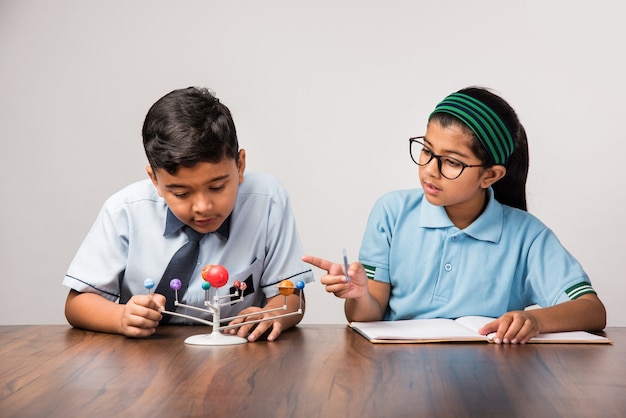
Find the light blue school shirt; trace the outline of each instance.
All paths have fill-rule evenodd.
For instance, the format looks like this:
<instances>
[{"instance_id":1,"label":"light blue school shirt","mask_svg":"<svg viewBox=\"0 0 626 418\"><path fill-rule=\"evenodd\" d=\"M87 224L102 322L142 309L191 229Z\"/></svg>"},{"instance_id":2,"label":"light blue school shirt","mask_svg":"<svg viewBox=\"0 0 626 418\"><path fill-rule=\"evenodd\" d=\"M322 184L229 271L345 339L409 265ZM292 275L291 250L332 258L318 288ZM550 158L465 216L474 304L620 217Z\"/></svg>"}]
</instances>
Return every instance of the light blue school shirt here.
<instances>
[{"instance_id":1,"label":"light blue school shirt","mask_svg":"<svg viewBox=\"0 0 626 418\"><path fill-rule=\"evenodd\" d=\"M443 207L430 204L425 197L422 189L389 192L378 200L371 212L360 250L359 259L365 266L369 278L391 284L391 294L384 320L395 320L421 318L455 318L468 315L482 315L496 318L509 311L521 310L530 305L551 306L593 291L588 277L580 265L560 243L554 233L530 213L498 203L493 196L493 190L489 190L489 201L483 213L469 226L461 231L452 223Z\"/></svg>"},{"instance_id":2,"label":"light blue school shirt","mask_svg":"<svg viewBox=\"0 0 626 418\"><path fill-rule=\"evenodd\" d=\"M248 306L264 306L266 299L278 295L277 284L283 280L310 282L314 280L311 268L301 260L303 253L288 194L274 177L260 173L246 173L243 183L239 187L235 205L228 222L216 232L208 234L201 239L199 259L182 302L204 308L205 292L202 288L201 268L208 264L221 264L229 271L229 282L218 290L220 295L228 294L235 281L246 282L253 293L237 304L222 308L221 318L232 316ZM151 277L155 282L154 290L174 253L189 240L180 228L184 225L176 218L167 222L169 209L164 199L160 197L150 180L146 179L128 186L107 199L96 220L70 265L63 281L64 285L80 292L92 292L112 301L138 294L148 294L143 281ZM188 314L208 319L210 316L191 310ZM174 315L170 323L190 322Z\"/></svg>"}]
</instances>

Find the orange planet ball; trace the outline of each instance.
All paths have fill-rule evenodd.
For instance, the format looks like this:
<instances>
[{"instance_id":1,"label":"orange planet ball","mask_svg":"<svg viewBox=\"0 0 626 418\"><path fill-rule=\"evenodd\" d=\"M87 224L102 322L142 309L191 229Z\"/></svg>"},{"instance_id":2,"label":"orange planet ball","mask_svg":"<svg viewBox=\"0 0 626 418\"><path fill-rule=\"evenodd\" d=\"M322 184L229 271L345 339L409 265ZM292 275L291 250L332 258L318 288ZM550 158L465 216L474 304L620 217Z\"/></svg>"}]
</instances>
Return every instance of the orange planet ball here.
<instances>
[{"instance_id":1,"label":"orange planet ball","mask_svg":"<svg viewBox=\"0 0 626 418\"><path fill-rule=\"evenodd\" d=\"M284 296L288 296L292 294L293 294L295 288L293 283L288 280L284 280L279 283L278 287L279 289L279 293Z\"/></svg>"}]
</instances>

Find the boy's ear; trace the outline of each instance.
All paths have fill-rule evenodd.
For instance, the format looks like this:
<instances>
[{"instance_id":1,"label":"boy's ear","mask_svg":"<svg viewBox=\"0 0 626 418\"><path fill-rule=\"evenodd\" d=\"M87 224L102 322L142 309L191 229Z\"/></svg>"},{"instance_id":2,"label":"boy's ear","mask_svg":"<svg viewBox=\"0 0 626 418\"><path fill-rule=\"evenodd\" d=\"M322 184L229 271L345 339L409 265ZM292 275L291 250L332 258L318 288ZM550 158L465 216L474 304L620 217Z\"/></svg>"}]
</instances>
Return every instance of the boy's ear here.
<instances>
[{"instance_id":1,"label":"boy's ear","mask_svg":"<svg viewBox=\"0 0 626 418\"><path fill-rule=\"evenodd\" d=\"M493 165L495 166L488 167L483 174L481 182L481 188L485 189L491 186L506 175L506 167L502 165Z\"/></svg>"},{"instance_id":2,"label":"boy's ear","mask_svg":"<svg viewBox=\"0 0 626 418\"><path fill-rule=\"evenodd\" d=\"M151 180L154 185L154 186L158 188L158 184L156 176L151 166L149 165L147 166L146 167L146 172L148 176Z\"/></svg>"},{"instance_id":3,"label":"boy's ear","mask_svg":"<svg viewBox=\"0 0 626 418\"><path fill-rule=\"evenodd\" d=\"M243 183L244 178L244 174L246 165L246 154L244 149L240 149L239 151L238 160L238 166L239 184Z\"/></svg>"}]
</instances>

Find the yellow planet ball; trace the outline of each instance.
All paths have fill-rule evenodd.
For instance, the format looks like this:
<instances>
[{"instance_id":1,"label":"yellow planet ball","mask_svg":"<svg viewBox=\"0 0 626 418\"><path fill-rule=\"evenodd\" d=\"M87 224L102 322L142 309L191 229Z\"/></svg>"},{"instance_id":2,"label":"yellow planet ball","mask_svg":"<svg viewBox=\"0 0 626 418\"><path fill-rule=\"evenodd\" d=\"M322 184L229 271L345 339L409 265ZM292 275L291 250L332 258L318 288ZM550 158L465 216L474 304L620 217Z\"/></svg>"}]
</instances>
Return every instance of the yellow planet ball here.
<instances>
[{"instance_id":1,"label":"yellow planet ball","mask_svg":"<svg viewBox=\"0 0 626 418\"><path fill-rule=\"evenodd\" d=\"M292 294L293 294L295 288L293 283L288 280L284 280L279 283L278 287L279 289L279 293L284 296L288 296Z\"/></svg>"}]
</instances>

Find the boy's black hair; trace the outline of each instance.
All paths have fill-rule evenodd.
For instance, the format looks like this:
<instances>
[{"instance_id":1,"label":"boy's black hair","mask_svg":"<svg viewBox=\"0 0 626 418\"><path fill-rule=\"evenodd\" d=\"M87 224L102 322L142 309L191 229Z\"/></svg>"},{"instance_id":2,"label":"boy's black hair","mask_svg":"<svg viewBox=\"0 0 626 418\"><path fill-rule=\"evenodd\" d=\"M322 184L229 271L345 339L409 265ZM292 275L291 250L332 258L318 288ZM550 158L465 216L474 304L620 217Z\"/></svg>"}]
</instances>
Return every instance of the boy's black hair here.
<instances>
[{"instance_id":1,"label":"boy's black hair","mask_svg":"<svg viewBox=\"0 0 626 418\"><path fill-rule=\"evenodd\" d=\"M506 124L514 138L515 148L506 165L507 171L506 175L492 186L496 200L503 204L527 211L526 188L526 183L529 165L529 153L526 132L513 108L502 98L486 89L478 87L469 87L458 91L480 101L493 110ZM469 127L464 124L461 120L452 115L445 113L433 113L428 121L435 120L444 127L451 125L461 126L464 130L474 138L471 147L476 156L481 160L482 164L495 164L484 147Z\"/></svg>"},{"instance_id":2,"label":"boy's black hair","mask_svg":"<svg viewBox=\"0 0 626 418\"><path fill-rule=\"evenodd\" d=\"M191 167L201 162L217 163L225 158L231 158L237 161L239 149L235 126L229 109L224 105L206 88L189 87L185 89L174 90L161 98L149 109L144 122L142 132L144 148L150 166L154 169L164 169L171 174L175 174L180 167Z\"/></svg>"}]
</instances>

